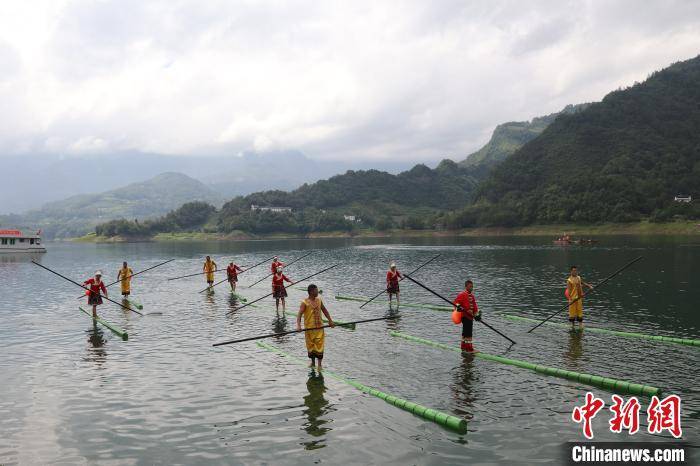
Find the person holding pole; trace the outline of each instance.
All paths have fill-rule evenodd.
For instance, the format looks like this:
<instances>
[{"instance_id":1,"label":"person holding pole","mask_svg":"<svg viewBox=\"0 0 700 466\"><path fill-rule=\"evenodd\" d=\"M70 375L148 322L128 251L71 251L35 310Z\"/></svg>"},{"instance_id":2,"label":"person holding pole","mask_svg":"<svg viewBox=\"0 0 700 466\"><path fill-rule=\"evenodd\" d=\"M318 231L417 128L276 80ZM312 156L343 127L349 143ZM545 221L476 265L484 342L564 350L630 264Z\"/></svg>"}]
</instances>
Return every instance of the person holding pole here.
<instances>
[{"instance_id":1,"label":"person holding pole","mask_svg":"<svg viewBox=\"0 0 700 466\"><path fill-rule=\"evenodd\" d=\"M473 292L473 281L467 280L463 291L458 294L453 303L454 307L452 319L455 324L462 323L462 336L461 347L462 351L471 352L475 352L473 345L473 320L481 321L481 316Z\"/></svg>"},{"instance_id":2,"label":"person holding pole","mask_svg":"<svg viewBox=\"0 0 700 466\"><path fill-rule=\"evenodd\" d=\"M318 287L314 284L310 284L307 289L308 297L302 301L299 312L297 316L297 331L301 331L301 320L303 315L305 329L314 329L305 331L305 339L308 357L310 358L309 368L314 368L318 359L318 372L322 371L322 362L324 355L324 347L325 337L324 328L319 328L324 326L322 314L325 315L330 327L336 327L328 311L319 295Z\"/></svg>"},{"instance_id":3,"label":"person holding pole","mask_svg":"<svg viewBox=\"0 0 700 466\"><path fill-rule=\"evenodd\" d=\"M585 286L592 290L593 286L583 281L581 277L578 275L577 266L573 265L570 269L570 275L567 279L567 287L565 293L569 303L569 320L571 323L571 331L575 330L575 326L574 322L578 320L579 330L583 329L583 294L582 286Z\"/></svg>"},{"instance_id":4,"label":"person holding pole","mask_svg":"<svg viewBox=\"0 0 700 466\"><path fill-rule=\"evenodd\" d=\"M106 287L104 283L101 279L103 274L99 270L95 272L95 276L85 281L82 285L89 287L89 291L87 291L88 297L88 305L92 305L92 313L94 318L98 317L96 311L98 305L104 304L100 292L102 292L106 299L108 296Z\"/></svg>"}]
</instances>

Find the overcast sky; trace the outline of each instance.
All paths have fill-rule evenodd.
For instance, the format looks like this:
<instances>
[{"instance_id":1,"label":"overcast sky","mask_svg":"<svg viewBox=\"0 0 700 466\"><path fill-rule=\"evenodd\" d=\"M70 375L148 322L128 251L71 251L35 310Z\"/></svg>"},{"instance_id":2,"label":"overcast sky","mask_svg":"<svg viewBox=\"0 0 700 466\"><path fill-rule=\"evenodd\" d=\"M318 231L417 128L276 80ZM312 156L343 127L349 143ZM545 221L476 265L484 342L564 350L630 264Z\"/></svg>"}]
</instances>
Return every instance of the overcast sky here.
<instances>
[{"instance_id":1,"label":"overcast sky","mask_svg":"<svg viewBox=\"0 0 700 466\"><path fill-rule=\"evenodd\" d=\"M135 150L172 154L227 154L250 150L297 149L314 158L432 160L448 157L460 159L486 142L496 124L556 112L567 104L601 99L609 91L645 79L650 72L700 54L700 1L425 1L238 1L0 1L0 154L43 153L77 154Z\"/></svg>"}]
</instances>

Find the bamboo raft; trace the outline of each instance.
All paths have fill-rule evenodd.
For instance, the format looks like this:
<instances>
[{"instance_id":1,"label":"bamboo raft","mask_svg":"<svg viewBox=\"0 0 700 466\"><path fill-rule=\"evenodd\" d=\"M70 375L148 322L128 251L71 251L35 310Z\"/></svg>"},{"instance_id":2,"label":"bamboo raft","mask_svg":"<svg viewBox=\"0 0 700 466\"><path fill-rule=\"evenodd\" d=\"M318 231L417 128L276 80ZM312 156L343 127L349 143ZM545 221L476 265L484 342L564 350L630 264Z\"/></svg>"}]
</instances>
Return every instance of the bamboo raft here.
<instances>
[{"instance_id":1,"label":"bamboo raft","mask_svg":"<svg viewBox=\"0 0 700 466\"><path fill-rule=\"evenodd\" d=\"M91 312L86 310L79 306L79 310L86 314L96 322L104 326L110 330L125 341L128 340L128 336L127 332L116 326L99 317L94 317Z\"/></svg>"},{"instance_id":2,"label":"bamboo raft","mask_svg":"<svg viewBox=\"0 0 700 466\"><path fill-rule=\"evenodd\" d=\"M433 305L427 304L409 303L405 303L401 302L399 307L418 308L422 309L426 309L445 312L452 312L453 308L449 306ZM354 301L361 302L365 302L369 300L369 298L366 298L354 296L350 296L336 295L335 298L337 300Z\"/></svg>"},{"instance_id":3,"label":"bamboo raft","mask_svg":"<svg viewBox=\"0 0 700 466\"><path fill-rule=\"evenodd\" d=\"M446 428L457 432L463 434L467 433L467 421L461 418L438 411L383 392L327 370L323 370L322 374L327 375L347 384L363 392L379 398L392 405ZM269 344L258 342L257 345L269 351L274 352L305 366L305 361L295 357Z\"/></svg>"},{"instance_id":4,"label":"bamboo raft","mask_svg":"<svg viewBox=\"0 0 700 466\"><path fill-rule=\"evenodd\" d=\"M584 331L589 332L600 333L633 338L638 338L657 341L700 347L700 340L654 335L649 335L640 333L620 331L606 329L595 327L585 326ZM513 315L503 314L502 317L513 321L539 323L539 320ZM570 328L570 325L552 322L546 322L547 325L560 327L561 328Z\"/></svg>"},{"instance_id":5,"label":"bamboo raft","mask_svg":"<svg viewBox=\"0 0 700 466\"><path fill-rule=\"evenodd\" d=\"M661 389L651 386L583 373L576 372L532 363L481 352L467 353L475 357L534 371L541 374L565 379L619 393L651 397L661 395ZM445 344L403 333L390 330L390 335L437 348L458 353L463 353L459 347Z\"/></svg>"},{"instance_id":6,"label":"bamboo raft","mask_svg":"<svg viewBox=\"0 0 700 466\"><path fill-rule=\"evenodd\" d=\"M130 297L123 297L122 300L130 306L132 306L138 309L138 310L142 310L143 309L143 305L139 302Z\"/></svg>"}]
</instances>

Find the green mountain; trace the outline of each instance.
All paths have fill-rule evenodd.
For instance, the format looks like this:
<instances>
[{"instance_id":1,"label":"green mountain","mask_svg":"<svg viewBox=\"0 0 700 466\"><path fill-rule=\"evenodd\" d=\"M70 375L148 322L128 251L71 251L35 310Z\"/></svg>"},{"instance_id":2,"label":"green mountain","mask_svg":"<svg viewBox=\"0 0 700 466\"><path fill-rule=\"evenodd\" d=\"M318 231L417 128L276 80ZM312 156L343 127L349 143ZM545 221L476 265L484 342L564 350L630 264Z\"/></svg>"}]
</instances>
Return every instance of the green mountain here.
<instances>
[{"instance_id":1,"label":"green mountain","mask_svg":"<svg viewBox=\"0 0 700 466\"><path fill-rule=\"evenodd\" d=\"M681 205L672 200L676 194L687 194L696 199L700 196L700 56L681 62L653 74L645 82L608 94L601 102L592 104L582 111L559 117L546 128L540 136L529 142L494 169L490 177L479 187L476 205L462 213L465 223L514 225L523 224L614 222L636 221L640 219L667 220L675 216L690 217L700 216L698 202Z\"/></svg>"},{"instance_id":2,"label":"green mountain","mask_svg":"<svg viewBox=\"0 0 700 466\"><path fill-rule=\"evenodd\" d=\"M51 202L36 210L30 211L25 214L0 217L1 223L43 229L47 238L80 236L92 231L98 223L118 218L141 219L151 218L163 215L187 202L198 200L213 203L222 203L219 195L199 181L179 173L164 173L146 181L130 184L121 188L97 194L83 194L70 197L61 201Z\"/></svg>"},{"instance_id":3,"label":"green mountain","mask_svg":"<svg viewBox=\"0 0 700 466\"><path fill-rule=\"evenodd\" d=\"M544 116L534 118L530 121L502 123L496 127L489 142L479 150L469 155L465 160L461 161L460 165L467 167L482 164L492 167L500 163L527 143L538 136L561 114L573 114L586 108L589 104L567 105L562 111Z\"/></svg>"},{"instance_id":4,"label":"green mountain","mask_svg":"<svg viewBox=\"0 0 700 466\"><path fill-rule=\"evenodd\" d=\"M216 213L207 211L204 215L196 215L198 205L186 205L162 218L138 224L123 220L107 222L97 226L96 232L103 236L127 236L141 237L163 232L198 230L215 231L226 234L240 231L257 234L278 232L300 234L322 231L351 230L360 226L367 226L383 229L399 226L418 229L431 227L441 213L468 205L479 180L487 175L481 167L463 167L450 160L443 160L434 170L422 164L396 175L376 170L352 171L310 184L306 184L291 192L267 191L237 197L228 202ZM253 211L252 206L271 207L290 207L292 212L273 212L262 209ZM344 217L354 215L355 221Z\"/></svg>"}]
</instances>

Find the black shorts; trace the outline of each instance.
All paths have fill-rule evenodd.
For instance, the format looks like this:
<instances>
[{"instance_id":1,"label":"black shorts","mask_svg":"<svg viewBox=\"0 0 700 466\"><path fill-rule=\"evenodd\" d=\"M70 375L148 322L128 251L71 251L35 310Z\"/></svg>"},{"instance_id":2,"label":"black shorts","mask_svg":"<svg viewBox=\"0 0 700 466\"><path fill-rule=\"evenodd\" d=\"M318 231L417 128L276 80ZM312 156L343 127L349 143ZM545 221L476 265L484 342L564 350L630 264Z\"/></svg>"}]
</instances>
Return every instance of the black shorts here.
<instances>
[{"instance_id":1,"label":"black shorts","mask_svg":"<svg viewBox=\"0 0 700 466\"><path fill-rule=\"evenodd\" d=\"M120 293L123 295L121 296L125 296L125 297L130 295L130 292L128 291Z\"/></svg>"},{"instance_id":2,"label":"black shorts","mask_svg":"<svg viewBox=\"0 0 700 466\"><path fill-rule=\"evenodd\" d=\"M280 287L275 287L273 292L273 296L275 299L279 299L286 298L288 295L285 287L283 286L278 286Z\"/></svg>"},{"instance_id":3,"label":"black shorts","mask_svg":"<svg viewBox=\"0 0 700 466\"><path fill-rule=\"evenodd\" d=\"M392 294L397 294L401 291L400 290L398 283L394 283L396 284L390 284L387 288L387 293Z\"/></svg>"},{"instance_id":4,"label":"black shorts","mask_svg":"<svg viewBox=\"0 0 700 466\"><path fill-rule=\"evenodd\" d=\"M237 276L229 276L228 279L228 281L232 283L237 282L238 282L238 280Z\"/></svg>"},{"instance_id":5,"label":"black shorts","mask_svg":"<svg viewBox=\"0 0 700 466\"><path fill-rule=\"evenodd\" d=\"M462 333L462 337L467 338L471 338L473 334L473 320L471 320L463 316L462 321L462 326L463 324Z\"/></svg>"},{"instance_id":6,"label":"black shorts","mask_svg":"<svg viewBox=\"0 0 700 466\"><path fill-rule=\"evenodd\" d=\"M569 317L569 321L573 323L575 321L581 322L583 321L583 317L579 316L575 316L577 317Z\"/></svg>"}]
</instances>

